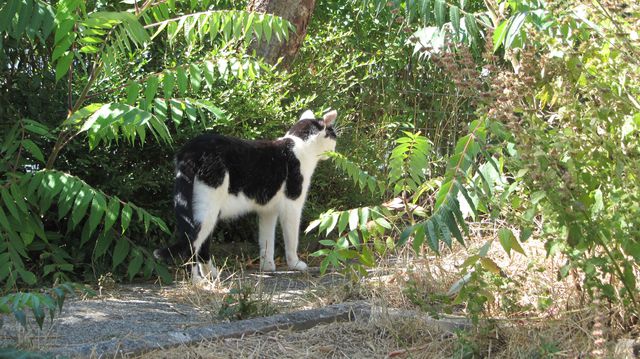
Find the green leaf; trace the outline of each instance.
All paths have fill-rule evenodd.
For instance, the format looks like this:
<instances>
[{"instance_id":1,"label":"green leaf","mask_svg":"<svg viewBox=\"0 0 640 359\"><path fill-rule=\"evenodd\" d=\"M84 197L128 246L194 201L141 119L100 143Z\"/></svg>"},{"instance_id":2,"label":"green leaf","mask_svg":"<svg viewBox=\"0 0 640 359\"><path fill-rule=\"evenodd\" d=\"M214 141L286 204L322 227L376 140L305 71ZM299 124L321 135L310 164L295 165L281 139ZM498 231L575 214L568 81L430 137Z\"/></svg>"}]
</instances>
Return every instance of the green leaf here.
<instances>
[{"instance_id":1,"label":"green leaf","mask_svg":"<svg viewBox=\"0 0 640 359\"><path fill-rule=\"evenodd\" d=\"M182 68L178 68L176 72L177 76L178 89L180 96L184 97L186 94L188 87L188 81L187 72Z\"/></svg>"},{"instance_id":2,"label":"green leaf","mask_svg":"<svg viewBox=\"0 0 640 359\"><path fill-rule=\"evenodd\" d=\"M456 186L465 199L467 203L473 214L474 219L478 216L474 201L471 198L468 193L466 189L463 185L456 183Z\"/></svg>"},{"instance_id":3,"label":"green leaf","mask_svg":"<svg viewBox=\"0 0 640 359\"><path fill-rule=\"evenodd\" d=\"M330 247L334 247L336 243L335 241L326 239L322 239L324 240L319 240L319 244Z\"/></svg>"},{"instance_id":4,"label":"green leaf","mask_svg":"<svg viewBox=\"0 0 640 359\"><path fill-rule=\"evenodd\" d=\"M461 232L456 222L453 214L451 209L448 205L442 213L445 222L447 226L456 239L460 244L465 245L463 237Z\"/></svg>"},{"instance_id":5,"label":"green leaf","mask_svg":"<svg viewBox=\"0 0 640 359\"><path fill-rule=\"evenodd\" d=\"M171 71L167 71L164 73L163 82L163 89L164 97L168 99L172 97L176 79L173 72Z\"/></svg>"},{"instance_id":6,"label":"green leaf","mask_svg":"<svg viewBox=\"0 0 640 359\"><path fill-rule=\"evenodd\" d=\"M23 310L19 309L13 309L13 312L14 316L19 323L25 328L27 328L26 319L26 315Z\"/></svg>"},{"instance_id":7,"label":"green leaf","mask_svg":"<svg viewBox=\"0 0 640 359\"><path fill-rule=\"evenodd\" d=\"M270 42L272 37L272 33L273 19L271 16L269 19L268 17L268 24L265 26L263 26L264 34L267 42Z\"/></svg>"},{"instance_id":8,"label":"green leaf","mask_svg":"<svg viewBox=\"0 0 640 359\"><path fill-rule=\"evenodd\" d=\"M214 76L215 78L214 71L214 66L213 62L209 61L205 61L204 65L203 70L204 77L206 82L209 87L212 87L214 83Z\"/></svg>"},{"instance_id":9,"label":"green leaf","mask_svg":"<svg viewBox=\"0 0 640 359\"><path fill-rule=\"evenodd\" d=\"M624 270L622 279L627 287L631 289L634 293L629 293L630 295L634 295L636 289L636 275L635 275L633 266L628 262L624 262Z\"/></svg>"},{"instance_id":10,"label":"green leaf","mask_svg":"<svg viewBox=\"0 0 640 359\"><path fill-rule=\"evenodd\" d=\"M401 233L397 244L400 246L404 245L408 240L411 235L415 231L416 227L417 226L410 226L406 228Z\"/></svg>"},{"instance_id":11,"label":"green leaf","mask_svg":"<svg viewBox=\"0 0 640 359\"><path fill-rule=\"evenodd\" d=\"M81 121L90 116L103 106L105 104L99 103L93 103L82 108L76 111L69 116L63 123L63 125L78 125Z\"/></svg>"},{"instance_id":12,"label":"green leaf","mask_svg":"<svg viewBox=\"0 0 640 359\"><path fill-rule=\"evenodd\" d=\"M352 231L348 232L347 237L349 241L354 247L359 248L360 248L361 243L359 235L357 230Z\"/></svg>"},{"instance_id":13,"label":"green leaf","mask_svg":"<svg viewBox=\"0 0 640 359\"><path fill-rule=\"evenodd\" d=\"M142 254L139 250L133 250L132 253L132 258L128 266L127 273L130 281L138 272L139 272L142 267L142 265L144 261Z\"/></svg>"},{"instance_id":14,"label":"green leaf","mask_svg":"<svg viewBox=\"0 0 640 359\"><path fill-rule=\"evenodd\" d=\"M381 217L376 219L375 218L375 223L380 226L386 229L391 229L392 227L391 225L385 218Z\"/></svg>"},{"instance_id":15,"label":"green leaf","mask_svg":"<svg viewBox=\"0 0 640 359\"><path fill-rule=\"evenodd\" d=\"M521 28L524 23L526 19L527 15L526 13L519 13L510 18L504 41L505 49L510 49L521 32Z\"/></svg>"},{"instance_id":16,"label":"green leaf","mask_svg":"<svg viewBox=\"0 0 640 359\"><path fill-rule=\"evenodd\" d=\"M441 217L440 214L438 214L434 216L434 217L443 239L444 243L450 248L451 248L452 242L451 234L445 222Z\"/></svg>"},{"instance_id":17,"label":"green leaf","mask_svg":"<svg viewBox=\"0 0 640 359\"><path fill-rule=\"evenodd\" d=\"M38 147L33 141L29 139L24 139L21 143L24 148L30 153L39 161L43 163L45 162L44 156L42 152Z\"/></svg>"},{"instance_id":18,"label":"green leaf","mask_svg":"<svg viewBox=\"0 0 640 359\"><path fill-rule=\"evenodd\" d=\"M417 225L414 234L414 238L412 243L412 247L414 251L414 252L419 253L425 239L425 224L421 224L423 225Z\"/></svg>"},{"instance_id":19,"label":"green leaf","mask_svg":"<svg viewBox=\"0 0 640 359\"><path fill-rule=\"evenodd\" d=\"M133 81L130 80L126 88L126 94L127 98L126 103L129 105L133 105L137 102L138 98L138 95L141 87L137 82Z\"/></svg>"},{"instance_id":20,"label":"green leaf","mask_svg":"<svg viewBox=\"0 0 640 359\"><path fill-rule=\"evenodd\" d=\"M6 1L0 10L0 32L4 32L10 29L14 18L18 9L19 1Z\"/></svg>"},{"instance_id":21,"label":"green leaf","mask_svg":"<svg viewBox=\"0 0 640 359\"><path fill-rule=\"evenodd\" d=\"M153 101L157 93L160 81L159 77L155 75L148 77L145 84L144 97L144 101L141 101L141 105L140 108L146 111L150 111Z\"/></svg>"},{"instance_id":22,"label":"green leaf","mask_svg":"<svg viewBox=\"0 0 640 359\"><path fill-rule=\"evenodd\" d=\"M335 227L337 223L338 219L338 213L333 213L329 216L329 220L326 229L326 231L325 235L328 235Z\"/></svg>"},{"instance_id":23,"label":"green leaf","mask_svg":"<svg viewBox=\"0 0 640 359\"><path fill-rule=\"evenodd\" d=\"M127 204L122 208L121 217L121 221L122 233L124 233L128 227L132 217L132 210L131 205Z\"/></svg>"},{"instance_id":24,"label":"green leaf","mask_svg":"<svg viewBox=\"0 0 640 359\"><path fill-rule=\"evenodd\" d=\"M199 91L201 84L202 80L201 69L195 64L190 64L189 69L190 77L190 81L191 87L193 91Z\"/></svg>"},{"instance_id":25,"label":"green leaf","mask_svg":"<svg viewBox=\"0 0 640 359\"><path fill-rule=\"evenodd\" d=\"M33 11L33 5L34 5L32 0L22 0L22 6L18 15L18 20L16 24L12 35L15 39L19 39L22 35L30 22Z\"/></svg>"},{"instance_id":26,"label":"green leaf","mask_svg":"<svg viewBox=\"0 0 640 359\"><path fill-rule=\"evenodd\" d=\"M81 181L71 177L64 177L67 182L64 186L59 198L58 203L58 218L61 219L66 216L71 209L73 205L75 197L77 194L79 189L83 186Z\"/></svg>"},{"instance_id":27,"label":"green leaf","mask_svg":"<svg viewBox=\"0 0 640 359\"><path fill-rule=\"evenodd\" d=\"M120 238L117 242L113 252L112 265L112 269L115 269L126 257L129 253L130 246L129 241L125 238Z\"/></svg>"},{"instance_id":28,"label":"green leaf","mask_svg":"<svg viewBox=\"0 0 640 359\"><path fill-rule=\"evenodd\" d=\"M109 202L106 212L104 228L103 231L106 232L113 227L120 213L120 202L117 197L113 197Z\"/></svg>"},{"instance_id":29,"label":"green leaf","mask_svg":"<svg viewBox=\"0 0 640 359\"><path fill-rule=\"evenodd\" d=\"M426 222L427 232L428 245L434 252L439 253L438 238L435 231L435 227L433 222L434 221L430 220Z\"/></svg>"},{"instance_id":30,"label":"green leaf","mask_svg":"<svg viewBox=\"0 0 640 359\"><path fill-rule=\"evenodd\" d=\"M311 232L312 230L320 225L321 221L318 219L311 221L307 227L304 232L307 233Z\"/></svg>"},{"instance_id":31,"label":"green leaf","mask_svg":"<svg viewBox=\"0 0 640 359\"><path fill-rule=\"evenodd\" d=\"M25 214L29 213L29 210L25 201L25 195L22 187L16 184L13 185L9 187L9 188L11 195L17 206L20 211Z\"/></svg>"},{"instance_id":32,"label":"green leaf","mask_svg":"<svg viewBox=\"0 0 640 359\"><path fill-rule=\"evenodd\" d=\"M512 249L517 252L521 254L526 256L524 249L523 249L515 236L513 236L512 239Z\"/></svg>"},{"instance_id":33,"label":"green leaf","mask_svg":"<svg viewBox=\"0 0 640 359\"><path fill-rule=\"evenodd\" d=\"M340 213L340 216L338 222L338 233L340 234L346 229L349 219L349 213L348 211L344 211Z\"/></svg>"},{"instance_id":34,"label":"green leaf","mask_svg":"<svg viewBox=\"0 0 640 359\"><path fill-rule=\"evenodd\" d=\"M467 12L464 14L465 22L466 27L469 34L471 46L477 49L481 39L480 33L477 25L476 20L473 14Z\"/></svg>"},{"instance_id":35,"label":"green leaf","mask_svg":"<svg viewBox=\"0 0 640 359\"><path fill-rule=\"evenodd\" d=\"M51 136L49 128L44 124L40 122L31 120L29 119L23 119L24 128L28 131L34 134L47 137Z\"/></svg>"},{"instance_id":36,"label":"green leaf","mask_svg":"<svg viewBox=\"0 0 640 359\"><path fill-rule=\"evenodd\" d=\"M95 193L95 194L92 200L91 209L90 215L88 220L89 230L89 236L93 233L101 221L106 209L107 205L105 197L100 193Z\"/></svg>"},{"instance_id":37,"label":"green leaf","mask_svg":"<svg viewBox=\"0 0 640 359\"><path fill-rule=\"evenodd\" d=\"M436 24L440 29L445 23L445 9L446 5L444 0L435 0L435 8L434 10L435 14Z\"/></svg>"},{"instance_id":38,"label":"green leaf","mask_svg":"<svg viewBox=\"0 0 640 359\"><path fill-rule=\"evenodd\" d=\"M519 238L521 242L524 242L529 239L533 232L534 231L530 228L526 227L521 229Z\"/></svg>"},{"instance_id":39,"label":"green leaf","mask_svg":"<svg viewBox=\"0 0 640 359\"><path fill-rule=\"evenodd\" d=\"M505 38L506 37L508 20L503 20L499 25L494 31L492 40L493 42L493 51L495 52L499 49L503 42Z\"/></svg>"},{"instance_id":40,"label":"green leaf","mask_svg":"<svg viewBox=\"0 0 640 359\"><path fill-rule=\"evenodd\" d=\"M37 283L37 279L35 275L31 272L26 270L19 270L19 274L21 278L26 284L30 285L34 285Z\"/></svg>"},{"instance_id":41,"label":"green leaf","mask_svg":"<svg viewBox=\"0 0 640 359\"><path fill-rule=\"evenodd\" d=\"M503 227L498 230L498 236L500 243L505 251L509 256L512 248L512 238L515 239L515 238L511 230Z\"/></svg>"},{"instance_id":42,"label":"green leaf","mask_svg":"<svg viewBox=\"0 0 640 359\"><path fill-rule=\"evenodd\" d=\"M498 230L498 238L502 247L507 254L511 257L511 251L512 249L517 252L523 255L526 255L522 247L514 235L511 229L503 227Z\"/></svg>"},{"instance_id":43,"label":"green leaf","mask_svg":"<svg viewBox=\"0 0 640 359\"><path fill-rule=\"evenodd\" d=\"M85 217L87 209L93 198L93 192L87 187L82 186L78 192L75 199L73 206L72 214L71 218L72 228L80 223L81 219Z\"/></svg>"},{"instance_id":44,"label":"green leaf","mask_svg":"<svg viewBox=\"0 0 640 359\"><path fill-rule=\"evenodd\" d=\"M55 72L55 75L56 81L60 80L69 71L69 67L73 59L73 53L71 52L67 52L67 53L57 60Z\"/></svg>"},{"instance_id":45,"label":"green leaf","mask_svg":"<svg viewBox=\"0 0 640 359\"><path fill-rule=\"evenodd\" d=\"M368 207L364 207L359 209L360 217L360 226L362 227L366 226L367 223L369 218L370 209Z\"/></svg>"},{"instance_id":46,"label":"green leaf","mask_svg":"<svg viewBox=\"0 0 640 359\"><path fill-rule=\"evenodd\" d=\"M94 54L99 52L101 50L97 47L92 45L84 45L86 46L82 46L79 50L79 52L89 54Z\"/></svg>"},{"instance_id":47,"label":"green leaf","mask_svg":"<svg viewBox=\"0 0 640 359\"><path fill-rule=\"evenodd\" d=\"M6 207L14 218L19 221L21 222L22 216L20 212L19 212L12 195L10 193L8 189L4 188L0 189L0 194Z\"/></svg>"},{"instance_id":48,"label":"green leaf","mask_svg":"<svg viewBox=\"0 0 640 359\"><path fill-rule=\"evenodd\" d=\"M42 329L44 324L45 314L43 309L38 298L38 295L37 295L33 297L31 308L34 316L34 318L40 329Z\"/></svg>"},{"instance_id":49,"label":"green leaf","mask_svg":"<svg viewBox=\"0 0 640 359\"><path fill-rule=\"evenodd\" d=\"M358 228L358 224L359 218L358 209L351 209L349 212L349 220L348 218L349 224L349 229L352 231Z\"/></svg>"},{"instance_id":50,"label":"green leaf","mask_svg":"<svg viewBox=\"0 0 640 359\"><path fill-rule=\"evenodd\" d=\"M451 23L454 29L456 34L460 33L460 12L458 7L454 5L451 5L449 10L449 15Z\"/></svg>"},{"instance_id":51,"label":"green leaf","mask_svg":"<svg viewBox=\"0 0 640 359\"><path fill-rule=\"evenodd\" d=\"M99 258L104 255L107 251L113 240L113 236L105 232L103 232L98 238L96 245L94 249L94 254L95 258Z\"/></svg>"}]
</instances>

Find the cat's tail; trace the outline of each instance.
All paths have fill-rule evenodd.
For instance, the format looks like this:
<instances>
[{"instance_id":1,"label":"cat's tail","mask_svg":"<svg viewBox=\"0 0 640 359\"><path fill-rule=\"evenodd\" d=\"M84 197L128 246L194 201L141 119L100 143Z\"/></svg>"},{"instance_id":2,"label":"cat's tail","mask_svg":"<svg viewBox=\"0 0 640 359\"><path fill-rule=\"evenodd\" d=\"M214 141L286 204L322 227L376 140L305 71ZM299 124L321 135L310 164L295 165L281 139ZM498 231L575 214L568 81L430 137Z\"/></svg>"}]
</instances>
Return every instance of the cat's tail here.
<instances>
[{"instance_id":1,"label":"cat's tail","mask_svg":"<svg viewBox=\"0 0 640 359\"><path fill-rule=\"evenodd\" d=\"M158 260L168 261L178 258L185 259L189 257L191 250L191 242L196 233L196 225L193 219L193 186L196 164L190 159L176 157L176 166L175 183L173 195L174 208L176 220L176 243L169 247L154 250L154 255Z\"/></svg>"}]
</instances>

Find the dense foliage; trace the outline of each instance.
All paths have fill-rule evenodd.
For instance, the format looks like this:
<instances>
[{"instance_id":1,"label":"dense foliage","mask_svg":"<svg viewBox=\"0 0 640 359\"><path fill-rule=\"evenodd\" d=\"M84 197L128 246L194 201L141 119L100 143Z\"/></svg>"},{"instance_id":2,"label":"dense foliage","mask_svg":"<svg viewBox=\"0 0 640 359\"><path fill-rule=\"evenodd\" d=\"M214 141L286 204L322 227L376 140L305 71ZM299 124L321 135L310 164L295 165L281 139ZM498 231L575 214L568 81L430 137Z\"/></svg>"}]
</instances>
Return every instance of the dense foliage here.
<instances>
[{"instance_id":1,"label":"dense foliage","mask_svg":"<svg viewBox=\"0 0 640 359\"><path fill-rule=\"evenodd\" d=\"M233 1L126 3L61 1L51 4L31 0L11 0L0 6L0 128L2 132L0 167L0 276L4 291L55 281L94 279L109 271L122 278L159 276L171 280L166 267L152 259L151 248L170 240L172 155L174 148L204 129L249 138L280 136L302 108L338 108L342 130L337 153L330 154L334 164L319 167L306 209L310 232L317 228L322 236L317 253L322 271L333 265L359 277L381 257L409 243L418 254L428 249L438 252L457 243L467 245L469 222L488 221L496 230L461 265L460 281L451 288L452 303L466 303L469 311L478 315L495 296L489 277L500 276L501 268L486 254L495 241L508 253L526 253L523 244L533 235L543 240L549 255L564 253L567 264L558 270L559 279L572 274L588 294L624 304L634 316L638 314L636 279L640 262L639 169L640 85L638 63L639 6L589 2L566 5L536 1L319 1L303 47L288 71L268 65L245 51L250 40L286 37L289 25L277 17L244 12L245 3Z\"/></svg>"},{"instance_id":2,"label":"dense foliage","mask_svg":"<svg viewBox=\"0 0 640 359\"><path fill-rule=\"evenodd\" d=\"M564 254L568 260L558 273L560 279L572 274L590 295L603 296L613 303L621 301L637 316L638 228L638 113L638 35L637 6L597 3L558 5L535 1L510 1L456 6L442 1L390 2L365 2L363 13L376 15L374 23L391 14L401 27L414 29L413 23L423 21L427 24L407 38L422 63L436 65L440 78L448 79L454 90L447 98L461 99L474 114L467 133L454 132L453 139L442 144L442 135L417 126L409 134L394 133L397 147L382 146L388 173L372 177L338 154L335 162L362 188L367 187L374 193L380 180L382 199L396 198L387 203L387 211L378 207L326 213L310 226L328 234L337 228L339 240L322 242L329 247L315 254L325 256L324 265L346 266L363 274L362 267L375 263L368 248L375 248L381 256L394 241L381 247L382 238L398 238L400 244L410 241L419 252L424 242L437 253L443 244L451 247L453 238L464 243L465 221L474 218L492 222L494 227L505 222L477 253L472 252L462 266L461 278L448 294L458 294L453 303L467 302L470 311L478 313L488 302L496 300L489 277L502 275L501 269L487 254L495 239L509 255L513 251L526 254L521 244L535 233L544 240L548 255ZM412 117L414 123L431 117L416 111ZM428 135L417 145L417 129ZM433 69L420 70L425 78ZM371 238L372 247L360 246ZM393 34L401 38L402 28ZM401 214L392 211L401 207Z\"/></svg>"},{"instance_id":3,"label":"dense foliage","mask_svg":"<svg viewBox=\"0 0 640 359\"><path fill-rule=\"evenodd\" d=\"M213 104L211 94L232 78L255 80L264 67L268 73L271 69L243 55L240 48L252 38L286 37L288 26L283 20L269 15L257 15L238 10L204 10L171 2L124 9L98 3L92 9L80 1L61 1L54 7L38 1L9 1L2 6L3 60L3 113L2 180L0 218L3 238L1 255L4 263L0 275L6 290L21 284L34 285L40 279L66 280L100 274L108 270L121 271L131 278L141 272L148 278L154 272L169 281L171 277L164 267L153 260L149 249L155 244L134 239L172 233L161 218L134 204L133 199L148 204L157 197L148 191L160 188L167 200L155 208L167 210L170 177L172 132L186 137L195 130L178 131L183 127L232 127L230 116ZM31 103L27 81L36 90L41 90L42 103ZM241 132L245 135L256 127L250 127ZM147 167L149 172L133 172Z\"/></svg>"}]
</instances>

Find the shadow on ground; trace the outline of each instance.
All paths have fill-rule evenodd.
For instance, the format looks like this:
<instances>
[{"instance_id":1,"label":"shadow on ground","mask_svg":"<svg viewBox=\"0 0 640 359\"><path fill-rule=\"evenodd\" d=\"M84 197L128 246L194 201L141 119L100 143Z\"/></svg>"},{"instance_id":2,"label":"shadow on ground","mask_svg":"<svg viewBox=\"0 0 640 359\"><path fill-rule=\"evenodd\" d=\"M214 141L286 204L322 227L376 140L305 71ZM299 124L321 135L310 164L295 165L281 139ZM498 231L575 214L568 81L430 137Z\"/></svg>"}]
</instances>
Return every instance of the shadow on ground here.
<instances>
[{"instance_id":1,"label":"shadow on ground","mask_svg":"<svg viewBox=\"0 0 640 359\"><path fill-rule=\"evenodd\" d=\"M163 286L151 284L119 285L101 292L97 297L68 299L62 310L51 323L48 319L41 331L32 319L27 328L21 327L12 317L4 316L4 324L0 330L0 346L9 346L71 356L99 356L129 346L131 351L138 352L164 345L163 340L168 346L198 337L198 328L214 328L230 321L219 313L224 302L233 305L237 298L230 296L233 288L247 288L252 300L268 302L273 312L282 314L326 306L327 292L344 283L344 279L335 273L320 277L311 273L277 272L272 274L249 273L231 276L214 290L204 291L183 283L177 283L170 286ZM253 328L249 322L247 328ZM233 330L245 330L240 327Z\"/></svg>"}]
</instances>

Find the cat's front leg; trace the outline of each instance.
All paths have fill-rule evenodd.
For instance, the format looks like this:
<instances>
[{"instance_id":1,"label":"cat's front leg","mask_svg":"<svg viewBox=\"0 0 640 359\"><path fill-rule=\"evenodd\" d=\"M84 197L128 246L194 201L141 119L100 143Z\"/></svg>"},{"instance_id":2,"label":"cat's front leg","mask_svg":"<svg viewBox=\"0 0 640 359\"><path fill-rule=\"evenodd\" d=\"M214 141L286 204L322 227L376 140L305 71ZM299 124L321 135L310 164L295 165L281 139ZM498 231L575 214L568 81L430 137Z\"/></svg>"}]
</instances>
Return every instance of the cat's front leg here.
<instances>
[{"instance_id":1,"label":"cat's front leg","mask_svg":"<svg viewBox=\"0 0 640 359\"><path fill-rule=\"evenodd\" d=\"M275 230L277 219L277 213L266 212L259 215L259 234L260 256L260 271L271 272L276 270L274 259L274 252Z\"/></svg>"},{"instance_id":2,"label":"cat's front leg","mask_svg":"<svg viewBox=\"0 0 640 359\"><path fill-rule=\"evenodd\" d=\"M307 269L307 265L304 261L300 260L297 254L297 250L299 238L299 229L302 207L302 203L290 202L285 204L284 208L281 210L280 221L283 233L286 258L289 269L299 271L303 271Z\"/></svg>"}]
</instances>

